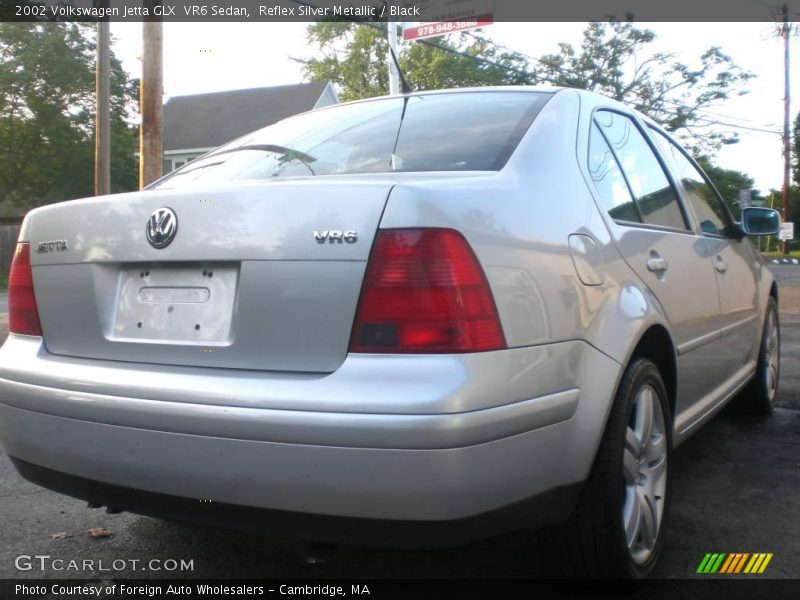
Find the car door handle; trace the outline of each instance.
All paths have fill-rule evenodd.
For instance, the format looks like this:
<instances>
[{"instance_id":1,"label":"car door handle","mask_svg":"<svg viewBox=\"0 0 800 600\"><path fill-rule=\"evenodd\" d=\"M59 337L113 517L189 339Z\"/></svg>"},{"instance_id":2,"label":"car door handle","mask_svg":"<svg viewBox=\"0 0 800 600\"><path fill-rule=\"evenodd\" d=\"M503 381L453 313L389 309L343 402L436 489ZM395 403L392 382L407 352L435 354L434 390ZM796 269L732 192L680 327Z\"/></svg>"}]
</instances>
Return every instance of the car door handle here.
<instances>
[{"instance_id":1,"label":"car door handle","mask_svg":"<svg viewBox=\"0 0 800 600\"><path fill-rule=\"evenodd\" d=\"M715 264L715 268L718 272L723 273L724 273L728 270L728 266L722 258L721 256L717 256L716 259Z\"/></svg>"},{"instance_id":2,"label":"car door handle","mask_svg":"<svg viewBox=\"0 0 800 600\"><path fill-rule=\"evenodd\" d=\"M668 264L666 260L658 256L649 258L646 262L647 269L652 272L662 272L668 270Z\"/></svg>"}]
</instances>

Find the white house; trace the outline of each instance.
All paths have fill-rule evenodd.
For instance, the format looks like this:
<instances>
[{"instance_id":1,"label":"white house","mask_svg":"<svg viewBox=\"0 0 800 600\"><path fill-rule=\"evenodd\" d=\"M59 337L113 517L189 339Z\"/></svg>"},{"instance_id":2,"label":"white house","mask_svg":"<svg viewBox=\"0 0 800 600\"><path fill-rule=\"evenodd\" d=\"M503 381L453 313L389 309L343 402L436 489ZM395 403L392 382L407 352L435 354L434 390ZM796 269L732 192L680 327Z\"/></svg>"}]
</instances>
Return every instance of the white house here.
<instances>
[{"instance_id":1,"label":"white house","mask_svg":"<svg viewBox=\"0 0 800 600\"><path fill-rule=\"evenodd\" d=\"M168 173L203 154L251 131L266 126L293 115L339 102L338 94L329 80L290 85L226 91L170 98L164 106L163 123L164 173Z\"/></svg>"}]
</instances>

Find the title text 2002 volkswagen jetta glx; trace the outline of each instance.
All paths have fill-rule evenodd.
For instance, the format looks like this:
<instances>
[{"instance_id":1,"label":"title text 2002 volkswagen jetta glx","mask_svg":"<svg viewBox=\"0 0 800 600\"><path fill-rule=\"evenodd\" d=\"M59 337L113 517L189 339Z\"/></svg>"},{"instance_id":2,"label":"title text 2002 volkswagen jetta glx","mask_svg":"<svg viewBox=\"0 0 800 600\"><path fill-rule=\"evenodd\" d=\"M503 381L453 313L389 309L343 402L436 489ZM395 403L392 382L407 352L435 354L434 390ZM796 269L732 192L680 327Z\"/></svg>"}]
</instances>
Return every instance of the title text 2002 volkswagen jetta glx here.
<instances>
[{"instance_id":1,"label":"title text 2002 volkswagen jetta glx","mask_svg":"<svg viewBox=\"0 0 800 600\"><path fill-rule=\"evenodd\" d=\"M748 208L737 225L712 185L689 156L660 127L612 100L576 90L508 88L411 94L340 105L297 116L236 140L166 176L143 192L62 203L34 210L26 217L9 279L10 336L0 352L0 439L23 476L39 484L111 508L176 519L196 518L322 540L385 545L455 543L521 527L551 527L550 539L573 557L578 573L636 577L650 572L662 545L670 495L670 452L734 397L746 410L770 410L778 382L777 287L745 235L771 233L779 227L775 211Z\"/></svg>"}]
</instances>

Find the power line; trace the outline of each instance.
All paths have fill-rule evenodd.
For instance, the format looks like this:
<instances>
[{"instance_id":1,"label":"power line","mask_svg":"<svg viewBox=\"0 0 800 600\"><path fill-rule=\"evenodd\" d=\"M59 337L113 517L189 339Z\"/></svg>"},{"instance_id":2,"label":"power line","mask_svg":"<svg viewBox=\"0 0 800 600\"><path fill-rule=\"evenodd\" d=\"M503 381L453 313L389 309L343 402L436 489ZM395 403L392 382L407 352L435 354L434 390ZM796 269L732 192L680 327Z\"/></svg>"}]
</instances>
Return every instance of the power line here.
<instances>
[{"instance_id":1,"label":"power line","mask_svg":"<svg viewBox=\"0 0 800 600\"><path fill-rule=\"evenodd\" d=\"M705 123L757 132L781 135L779 131L742 125L715 120L697 118L697 120ZM661 99L661 102L673 105L677 107L682 107L683 105L677 102L666 99ZM554 82L535 74L533 77L563 86L563 82ZM701 114L715 115L703 109L696 109L697 113ZM518 52L517 53L542 63L540 60ZM516 52L506 47L498 44L498 46L510 52ZM564 71L573 76L577 76L575 73L565 69ZM460 52L457 53L472 58L479 58ZM453 50L445 47L436 46L443 50ZM470 34L475 39L481 39L471 34ZM637 94L640 100L644 99ZM505 67L505 65L496 65L498 66Z\"/></svg>"},{"instance_id":2,"label":"power line","mask_svg":"<svg viewBox=\"0 0 800 600\"><path fill-rule=\"evenodd\" d=\"M516 54L543 65L550 66L541 59L507 47L492 40L491 40L494 45L499 48L508 52ZM578 78L582 76L573 71L562 67L560 70L570 76ZM477 41L487 41L471 32L462 32Z\"/></svg>"},{"instance_id":3,"label":"power line","mask_svg":"<svg viewBox=\"0 0 800 600\"><path fill-rule=\"evenodd\" d=\"M714 120L698 118L696 120L709 124L713 124L757 132L776 134L781 135L779 131L723 122L718 120ZM531 74L534 79L544 80L554 84L564 86L564 82L555 82L542 77L537 74ZM456 51L449 48L435 45L442 50L453 51L469 58L479 59L478 57L474 57L465 53ZM665 98L660 101L678 107L684 106L677 102ZM696 109L696 113L713 115L715 113L709 113L703 109ZM574 72L568 70L564 70L569 74L577 76ZM515 52L506 47L497 45L511 52ZM508 67L505 65L495 65L502 67ZM527 57L535 60L539 60L532 57ZM640 100L644 99L637 94ZM517 53L526 56L525 54Z\"/></svg>"},{"instance_id":4,"label":"power line","mask_svg":"<svg viewBox=\"0 0 800 600\"><path fill-rule=\"evenodd\" d=\"M699 108L695 111L700 114L728 119L743 121L747 123L756 124L753 120L735 116L722 114ZM514 50L502 44L492 41L497 47L508 52L513 53L547 66L547 64L541 59L519 51ZM775 131L754 127L720 122L719 124L727 126L769 133L778 133ZM577 78L582 76L570 69L560 67L560 71L568 75ZM487 41L471 32L463 32L476 41ZM685 106L677 102L665 98L660 101L679 107ZM637 94L640 100L644 99Z\"/></svg>"},{"instance_id":5,"label":"power line","mask_svg":"<svg viewBox=\"0 0 800 600\"><path fill-rule=\"evenodd\" d=\"M702 118L698 118L697 120L705 123L747 130L749 131L773 134L778 135L783 135L781 131L752 127L719 121L718 120L714 121Z\"/></svg>"},{"instance_id":6,"label":"power line","mask_svg":"<svg viewBox=\"0 0 800 600\"><path fill-rule=\"evenodd\" d=\"M536 74L508 65L501 64L482 57L471 55L467 53L448 46L444 46L424 39L420 39L415 42L424 45L467 58L498 68L504 69L510 72L514 72L534 80L540 80L559 85L555 81L540 77ZM356 24L365 25L377 30L383 31L383 27L379 26L367 21L354 21ZM296 2L299 0L292 0Z\"/></svg>"},{"instance_id":7,"label":"power line","mask_svg":"<svg viewBox=\"0 0 800 600\"><path fill-rule=\"evenodd\" d=\"M450 53L475 60L484 64L499 68L522 75L535 81L544 81L558 85L560 84L555 81L527 71L508 65L504 65L481 57L475 56L448 46L444 46L425 40L419 40L416 42Z\"/></svg>"},{"instance_id":8,"label":"power line","mask_svg":"<svg viewBox=\"0 0 800 600\"><path fill-rule=\"evenodd\" d=\"M779 131L742 125L715 120L711 120L707 118L697 118L697 120L709 124L714 124L723 126L751 131L781 135ZM564 86L564 82L555 82L546 79L536 74L532 78L547 81L556 85ZM684 106L677 102L665 98L660 101L678 107ZM701 109L696 109L696 113L714 115L714 113L709 113ZM477 58L462 52L455 51L456 53L469 58ZM434 46L444 50L453 51L453 49L439 46ZM505 65L497 65L495 66L506 67ZM644 99L637 94L640 100ZM507 48L506 50L512 51Z\"/></svg>"},{"instance_id":9,"label":"power line","mask_svg":"<svg viewBox=\"0 0 800 600\"><path fill-rule=\"evenodd\" d=\"M718 119L711 119L707 118L697 118L698 121L730 127L754 131L766 133L781 134L777 129L774 130L767 127L756 127L721 121ZM703 109L695 109L695 112L701 115L707 115L726 118L736 118L709 112ZM673 105L679 108L685 106L677 102L667 99L661 99L660 102ZM641 100L645 100L634 91L633 93Z\"/></svg>"},{"instance_id":10,"label":"power line","mask_svg":"<svg viewBox=\"0 0 800 600\"><path fill-rule=\"evenodd\" d=\"M492 67L501 69L521 75L535 82L545 82L556 86L578 88L570 85L566 82L554 80L535 73L500 63L481 57L469 54L457 49L422 39L415 42L446 52L476 61ZM717 125L756 132L775 134L780 135L779 131L743 125L698 117L696 120L707 124ZM354 19L350 22L383 32L384 28L369 21ZM503 45L493 42L497 47L541 63L541 60L523 53L511 49ZM694 110L701 115L721 116L703 109ZM679 107L685 106L677 102L665 99L659 101ZM575 72L567 69L561 69L565 73L574 77L580 77ZM296 3L307 6L314 6L301 0L291 0ZM474 39L484 41L473 34L467 34ZM725 115L725 118L737 119L738 118ZM641 101L643 97L637 95Z\"/></svg>"},{"instance_id":11,"label":"power line","mask_svg":"<svg viewBox=\"0 0 800 600\"><path fill-rule=\"evenodd\" d=\"M563 83L542 77L537 74L489 60L482 57L474 56L462 51L450 47L437 44L424 39L420 39L415 42L417 43L438 49L446 52L468 58L487 65L502 69L522 75L534 81L544 81L556 85L563 85ZM377 25L370 21L357 19L352 19L349 21L356 24L363 25L382 32L384 31L384 27ZM315 5L299 0L290 0L294 3L311 7Z\"/></svg>"}]
</instances>

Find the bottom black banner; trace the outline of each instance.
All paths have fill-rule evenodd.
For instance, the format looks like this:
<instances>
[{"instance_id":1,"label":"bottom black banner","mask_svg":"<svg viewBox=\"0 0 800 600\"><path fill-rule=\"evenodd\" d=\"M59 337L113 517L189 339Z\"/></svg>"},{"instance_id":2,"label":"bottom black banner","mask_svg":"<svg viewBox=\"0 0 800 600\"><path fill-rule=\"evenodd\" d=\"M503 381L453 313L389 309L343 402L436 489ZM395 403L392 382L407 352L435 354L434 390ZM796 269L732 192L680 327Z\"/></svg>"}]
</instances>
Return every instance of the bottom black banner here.
<instances>
[{"instance_id":1,"label":"bottom black banner","mask_svg":"<svg viewBox=\"0 0 800 600\"><path fill-rule=\"evenodd\" d=\"M211 598L278 599L301 598L305 600L333 598L406 599L425 597L468 599L521 598L528 600L535 598L625 598L636 599L717 598L734 599L739 598L800 599L800 580L650 580L636 583L615 581L499 580L331 580L309 581L253 580L187 580L183 579L121 580L60 580L28 579L24 580L0 580L0 600L36 600L43 599L81 600L86 599L131 600Z\"/></svg>"}]
</instances>

